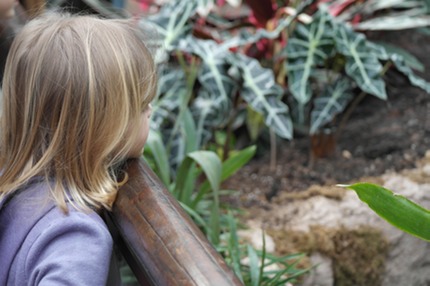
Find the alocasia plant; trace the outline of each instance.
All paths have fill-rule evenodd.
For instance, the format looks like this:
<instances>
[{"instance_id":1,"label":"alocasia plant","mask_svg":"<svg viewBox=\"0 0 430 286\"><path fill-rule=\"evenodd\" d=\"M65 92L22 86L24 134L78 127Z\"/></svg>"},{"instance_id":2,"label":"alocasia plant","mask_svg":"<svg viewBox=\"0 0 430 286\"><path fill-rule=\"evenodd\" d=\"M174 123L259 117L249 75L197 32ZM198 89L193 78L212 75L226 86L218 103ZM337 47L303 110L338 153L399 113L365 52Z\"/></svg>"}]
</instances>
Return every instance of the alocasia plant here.
<instances>
[{"instance_id":1,"label":"alocasia plant","mask_svg":"<svg viewBox=\"0 0 430 286\"><path fill-rule=\"evenodd\" d=\"M369 42L363 34L358 33L331 15L329 10L323 5L305 19L303 12L313 1L302 1L300 7L281 7L274 3L269 10L259 14L255 9L262 3L250 2L234 9L242 18L235 19L219 10L216 1L191 0L187 1L173 0L159 8L158 13L145 18L145 25L153 26L161 37L167 63L160 74L160 80L165 86L160 88L154 110L154 127L163 130L163 139L172 142L167 144L172 157L178 162L185 156L186 136L183 120L175 120L175 117L192 116L195 124L197 149L211 139L211 132L220 129L231 129L233 122L235 127L260 122L250 117L262 116L267 126L282 138L290 139L294 136L294 126L313 135L330 124L335 117L342 113L354 96L353 89L357 89L386 101L387 93L384 78L385 67L389 62L409 79L412 84L429 91L430 84L416 76L400 55L388 51L382 46ZM251 9L251 17L243 17L245 9ZM237 116L246 112L249 116ZM251 126L254 134L259 133ZM325 73L331 76L320 76Z\"/></svg>"}]
</instances>

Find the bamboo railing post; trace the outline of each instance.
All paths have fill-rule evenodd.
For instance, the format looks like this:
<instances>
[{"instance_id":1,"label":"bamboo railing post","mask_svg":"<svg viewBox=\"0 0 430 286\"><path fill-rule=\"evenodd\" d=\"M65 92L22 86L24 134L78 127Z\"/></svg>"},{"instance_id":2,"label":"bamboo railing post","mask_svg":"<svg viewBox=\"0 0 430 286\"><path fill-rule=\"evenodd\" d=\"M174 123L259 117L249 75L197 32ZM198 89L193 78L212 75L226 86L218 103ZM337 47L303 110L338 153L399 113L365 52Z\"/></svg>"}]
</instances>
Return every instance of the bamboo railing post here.
<instances>
[{"instance_id":1,"label":"bamboo railing post","mask_svg":"<svg viewBox=\"0 0 430 286\"><path fill-rule=\"evenodd\" d=\"M223 259L210 244L206 238L185 212L173 196L165 188L157 177L142 160L130 160L126 171L129 176L129 181L120 188L113 210L108 216L114 229L121 237L119 246L129 264L139 281L143 285L164 285L168 286L183 285L196 285L200 286L209 285L217 286L242 285L241 281L237 278L232 270L228 267Z\"/></svg>"}]
</instances>

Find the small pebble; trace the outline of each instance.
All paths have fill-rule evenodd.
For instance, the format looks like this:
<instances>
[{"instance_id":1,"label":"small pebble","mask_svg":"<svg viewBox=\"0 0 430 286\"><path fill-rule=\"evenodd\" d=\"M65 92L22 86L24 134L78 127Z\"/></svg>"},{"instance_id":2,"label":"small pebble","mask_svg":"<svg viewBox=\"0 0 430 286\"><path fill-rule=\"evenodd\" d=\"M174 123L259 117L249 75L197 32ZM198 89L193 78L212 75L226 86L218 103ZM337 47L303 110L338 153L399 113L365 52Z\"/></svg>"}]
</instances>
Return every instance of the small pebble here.
<instances>
[{"instance_id":1,"label":"small pebble","mask_svg":"<svg viewBox=\"0 0 430 286\"><path fill-rule=\"evenodd\" d=\"M342 156L347 159L351 159L352 158L352 154L349 152L351 151L345 150L342 151Z\"/></svg>"}]
</instances>

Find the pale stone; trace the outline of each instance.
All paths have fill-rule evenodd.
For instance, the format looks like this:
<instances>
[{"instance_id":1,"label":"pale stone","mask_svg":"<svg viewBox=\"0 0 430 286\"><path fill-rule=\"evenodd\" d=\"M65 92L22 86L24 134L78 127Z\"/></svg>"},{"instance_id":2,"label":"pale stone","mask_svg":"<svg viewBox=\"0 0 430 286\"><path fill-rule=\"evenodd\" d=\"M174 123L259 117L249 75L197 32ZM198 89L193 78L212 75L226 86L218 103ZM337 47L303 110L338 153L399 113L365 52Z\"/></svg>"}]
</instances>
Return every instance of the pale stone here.
<instances>
[{"instance_id":1,"label":"pale stone","mask_svg":"<svg viewBox=\"0 0 430 286\"><path fill-rule=\"evenodd\" d=\"M296 200L285 202L281 205L274 206L261 217L260 226L270 225L272 228L310 232L312 226L320 226L326 228L344 227L352 229L365 225L380 230L390 244L389 252L385 264L385 272L382 279L382 286L403 285L430 285L430 243L426 242L399 230L375 214L365 203L361 202L355 192L345 189L345 196L340 200L335 200L322 196L315 196L305 200ZM430 210L430 181L426 175L419 180L413 180L407 177L407 173L403 174L387 174L382 177L385 187L416 202L426 208ZM315 253L311 255L312 263L320 263L316 269L312 270L304 285L333 285L333 274L327 257ZM425 165L415 172L425 175L429 172L430 165ZM257 224L254 218L253 226ZM430 158L430 153L426 154Z\"/></svg>"},{"instance_id":2,"label":"pale stone","mask_svg":"<svg viewBox=\"0 0 430 286\"><path fill-rule=\"evenodd\" d=\"M245 230L240 230L238 231L238 235L239 237L244 239L250 243L254 248L258 250L262 250L263 248L263 230L260 228L253 228ZM273 238L266 233L264 233L265 242L265 246L266 252L270 253L274 253L275 251L275 244Z\"/></svg>"},{"instance_id":3,"label":"pale stone","mask_svg":"<svg viewBox=\"0 0 430 286\"><path fill-rule=\"evenodd\" d=\"M302 284L302 286L330 286L334 285L334 282L332 261L329 257L325 256L318 252L315 252L310 257L310 261L312 265L319 265L312 271L307 275Z\"/></svg>"}]
</instances>

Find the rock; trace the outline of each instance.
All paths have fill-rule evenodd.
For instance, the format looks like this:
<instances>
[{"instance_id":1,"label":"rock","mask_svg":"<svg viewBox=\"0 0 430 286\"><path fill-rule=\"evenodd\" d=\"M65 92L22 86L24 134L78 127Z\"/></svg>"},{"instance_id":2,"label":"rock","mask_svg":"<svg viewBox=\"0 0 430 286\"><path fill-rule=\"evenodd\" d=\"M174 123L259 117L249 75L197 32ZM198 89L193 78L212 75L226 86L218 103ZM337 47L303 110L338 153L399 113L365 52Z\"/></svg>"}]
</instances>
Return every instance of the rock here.
<instances>
[{"instance_id":1,"label":"rock","mask_svg":"<svg viewBox=\"0 0 430 286\"><path fill-rule=\"evenodd\" d=\"M332 260L328 257L318 252L314 252L316 253L311 254L310 259L312 265L318 265L305 279L302 285L305 286L330 286L334 285L334 282Z\"/></svg>"},{"instance_id":2,"label":"rock","mask_svg":"<svg viewBox=\"0 0 430 286\"><path fill-rule=\"evenodd\" d=\"M239 230L238 232L238 236L243 239L244 239L249 243L256 249L258 250L262 250L263 248L263 230L260 228L249 228L251 229L243 230ZM266 233L264 233L266 251L269 253L274 253L275 251L275 244L273 238L271 237Z\"/></svg>"},{"instance_id":3,"label":"rock","mask_svg":"<svg viewBox=\"0 0 430 286\"><path fill-rule=\"evenodd\" d=\"M384 286L401 285L430 285L430 244L397 229L376 215L367 205L359 200L355 192L345 189L345 196L340 200L335 200L318 195L305 200L293 200L274 207L261 217L261 225L265 228L305 232L310 232L316 226L334 229L339 228L356 229L363 225L379 230L389 243L389 248L385 261L385 269L381 274L380 284ZM420 204L426 208L430 209L430 185L428 177L418 181L409 179L406 174L387 174L382 177L385 187L410 199ZM302 285L337 285L333 270L333 261L328 257L317 252L311 254L310 258L313 264L319 264L319 266L311 272ZM428 171L423 169L419 171L424 176ZM353 248L347 250L353 252Z\"/></svg>"}]
</instances>

